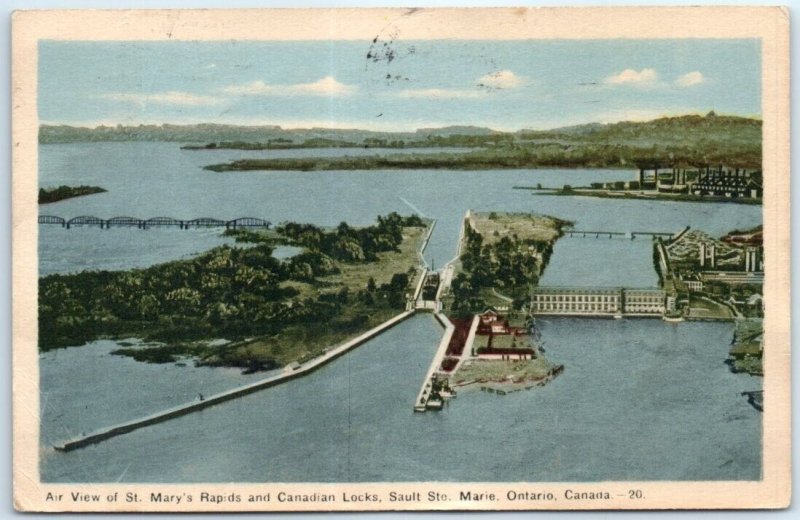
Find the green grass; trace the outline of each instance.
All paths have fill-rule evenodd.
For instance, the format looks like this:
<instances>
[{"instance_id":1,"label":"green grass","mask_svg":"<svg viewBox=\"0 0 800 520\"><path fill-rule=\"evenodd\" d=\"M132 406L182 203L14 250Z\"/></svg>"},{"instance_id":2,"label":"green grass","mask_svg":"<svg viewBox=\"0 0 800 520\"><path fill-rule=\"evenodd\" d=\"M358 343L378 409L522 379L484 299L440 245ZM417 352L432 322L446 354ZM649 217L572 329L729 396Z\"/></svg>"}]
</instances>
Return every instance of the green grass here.
<instances>
[{"instance_id":1,"label":"green grass","mask_svg":"<svg viewBox=\"0 0 800 520\"><path fill-rule=\"evenodd\" d=\"M488 382L513 383L534 382L546 378L551 372L554 366L543 357L531 360L515 361L491 360L470 360L465 362L450 379L455 385L467 384L474 382L483 383Z\"/></svg>"},{"instance_id":2,"label":"green grass","mask_svg":"<svg viewBox=\"0 0 800 520\"><path fill-rule=\"evenodd\" d=\"M694 295L690 295L690 317L694 318L725 319L733 319L733 314L727 306L709 299Z\"/></svg>"}]
</instances>

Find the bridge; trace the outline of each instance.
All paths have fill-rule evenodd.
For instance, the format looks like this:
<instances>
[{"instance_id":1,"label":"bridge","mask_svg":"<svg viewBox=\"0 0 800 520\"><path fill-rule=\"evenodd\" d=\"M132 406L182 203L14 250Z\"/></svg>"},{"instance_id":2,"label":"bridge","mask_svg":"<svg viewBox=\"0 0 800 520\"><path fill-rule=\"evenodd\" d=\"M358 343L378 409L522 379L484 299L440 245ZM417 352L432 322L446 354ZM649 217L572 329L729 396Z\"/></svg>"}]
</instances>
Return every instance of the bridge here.
<instances>
[{"instance_id":1,"label":"bridge","mask_svg":"<svg viewBox=\"0 0 800 520\"><path fill-rule=\"evenodd\" d=\"M82 227L97 227L104 229L125 227L143 229L158 227L176 227L180 229L223 227L227 229L243 229L260 228L267 229L271 228L271 222L262 218L250 217L241 217L231 220L224 220L207 217L185 220L162 216L145 219L127 216L119 216L108 219L104 219L94 216L79 216L68 219L59 216L47 215L39 215L37 224L46 225L59 225L63 228L70 229L77 226Z\"/></svg>"},{"instance_id":2,"label":"bridge","mask_svg":"<svg viewBox=\"0 0 800 520\"><path fill-rule=\"evenodd\" d=\"M622 237L634 239L638 236L644 236L668 238L672 238L675 234L670 232L646 231L635 231L627 232L594 230L569 230L567 232L569 237L577 237L584 238L591 237L598 238L602 237L607 238Z\"/></svg>"}]
</instances>

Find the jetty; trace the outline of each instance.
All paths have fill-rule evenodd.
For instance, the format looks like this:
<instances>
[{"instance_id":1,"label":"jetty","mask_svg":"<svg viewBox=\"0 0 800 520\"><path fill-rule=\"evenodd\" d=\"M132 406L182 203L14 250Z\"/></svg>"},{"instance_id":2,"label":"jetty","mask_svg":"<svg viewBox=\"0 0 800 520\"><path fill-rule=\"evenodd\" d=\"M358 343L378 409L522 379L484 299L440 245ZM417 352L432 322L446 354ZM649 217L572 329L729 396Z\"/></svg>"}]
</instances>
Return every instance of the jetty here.
<instances>
[{"instance_id":1,"label":"jetty","mask_svg":"<svg viewBox=\"0 0 800 520\"><path fill-rule=\"evenodd\" d=\"M229 390L163 410L153 414L107 427L66 441L54 446L57 451L66 452L75 450L143 428L183 416L308 375L348 352L363 344L414 315L416 310L414 303L420 296L428 272L427 265L424 261L423 254L432 233L434 221L418 251L421 262L419 279L406 307L405 311L350 340L327 351L322 355L301 364L293 363L284 368L282 373L247 385ZM46 217L49 221L43 222L40 215L40 222L55 224L60 223L53 217ZM247 224L251 222L238 220L237 224Z\"/></svg>"},{"instance_id":2,"label":"jetty","mask_svg":"<svg viewBox=\"0 0 800 520\"><path fill-rule=\"evenodd\" d=\"M402 313L354 338L316 358L294 368L288 366L283 373L248 385L205 397L201 400L190 402L143 417L105 428L83 436L67 441L55 446L56 450L66 452L85 447L148 426L160 423L262 390L307 375L346 353L405 320L415 313L411 310Z\"/></svg>"}]
</instances>

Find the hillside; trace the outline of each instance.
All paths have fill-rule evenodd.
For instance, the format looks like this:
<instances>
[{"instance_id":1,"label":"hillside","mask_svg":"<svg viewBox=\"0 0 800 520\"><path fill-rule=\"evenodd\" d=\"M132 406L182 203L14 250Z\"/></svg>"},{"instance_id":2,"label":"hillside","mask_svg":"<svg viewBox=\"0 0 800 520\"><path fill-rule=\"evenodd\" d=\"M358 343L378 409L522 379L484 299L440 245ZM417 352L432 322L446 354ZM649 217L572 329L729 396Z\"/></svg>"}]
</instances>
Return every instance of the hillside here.
<instances>
[{"instance_id":1,"label":"hillside","mask_svg":"<svg viewBox=\"0 0 800 520\"><path fill-rule=\"evenodd\" d=\"M760 144L762 123L760 120L735 116L717 116L713 111L705 116L695 115L688 115L673 117L666 117L644 122L622 122L607 124L592 123L544 131L524 130L516 133L520 139L540 139L544 138L599 142L611 142L649 146L653 144L680 144L700 141L715 142L735 142L741 144Z\"/></svg>"},{"instance_id":2,"label":"hillside","mask_svg":"<svg viewBox=\"0 0 800 520\"><path fill-rule=\"evenodd\" d=\"M600 155L617 156L628 163L637 162L653 162L691 166L710 164L723 164L735 167L758 168L761 164L762 121L757 119L716 115L713 111L704 116L694 115L666 117L644 122L623 122L608 124L588 124L543 131L524 130L516 133L516 140L536 146L561 146L566 150L580 150L585 153L606 151Z\"/></svg>"},{"instance_id":3,"label":"hillside","mask_svg":"<svg viewBox=\"0 0 800 520\"><path fill-rule=\"evenodd\" d=\"M594 123L543 131L498 132L487 128L466 126L420 129L415 132L377 132L353 129L283 129L277 126L242 126L209 124L187 125L149 125L87 128L42 125L39 134L40 143L123 141L164 141L188 144L187 149L251 149L348 147L391 148L450 147L476 148L468 157L452 158L439 154L426 154L413 160L413 164L444 168L519 168L545 166L574 167L628 167L632 165L654 163L679 166L725 165L733 167L759 168L761 164L761 141L762 123L758 119L721 115L711 112L704 116L690 115L661 118L645 122ZM348 157L336 161L326 160L324 165L306 160L302 165L250 163L244 169L323 169L347 167ZM400 164L389 165L374 161L375 166L406 167Z\"/></svg>"}]
</instances>

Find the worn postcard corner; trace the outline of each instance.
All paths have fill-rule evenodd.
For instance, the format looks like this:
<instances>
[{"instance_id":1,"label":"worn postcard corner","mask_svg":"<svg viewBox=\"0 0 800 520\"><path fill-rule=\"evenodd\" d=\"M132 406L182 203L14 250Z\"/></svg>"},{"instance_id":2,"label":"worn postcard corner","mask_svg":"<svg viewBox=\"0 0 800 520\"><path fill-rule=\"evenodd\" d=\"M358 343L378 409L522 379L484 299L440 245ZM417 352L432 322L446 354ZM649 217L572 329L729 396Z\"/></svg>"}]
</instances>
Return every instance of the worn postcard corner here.
<instances>
[{"instance_id":1,"label":"worn postcard corner","mask_svg":"<svg viewBox=\"0 0 800 520\"><path fill-rule=\"evenodd\" d=\"M13 14L13 285L14 505L23 511L140 512L783 508L790 504L790 390L788 21L785 8L741 7L620 8L30 11Z\"/></svg>"}]
</instances>

